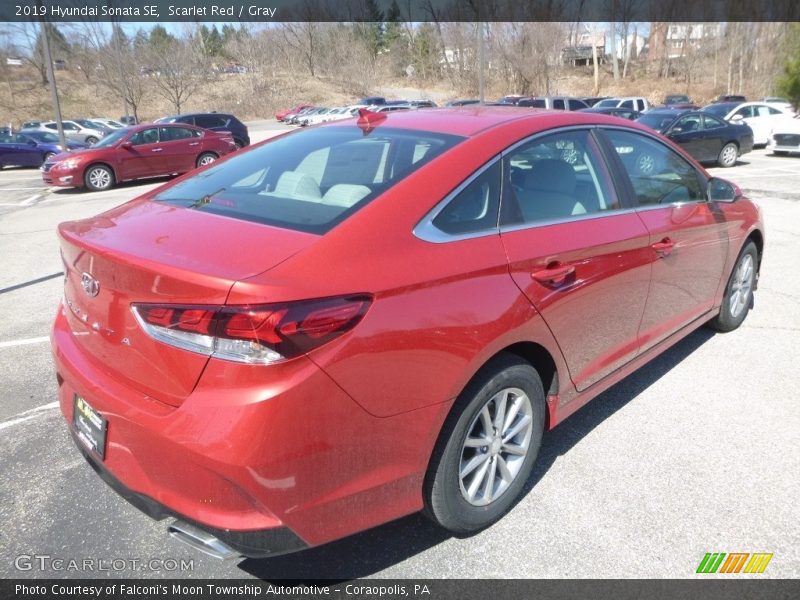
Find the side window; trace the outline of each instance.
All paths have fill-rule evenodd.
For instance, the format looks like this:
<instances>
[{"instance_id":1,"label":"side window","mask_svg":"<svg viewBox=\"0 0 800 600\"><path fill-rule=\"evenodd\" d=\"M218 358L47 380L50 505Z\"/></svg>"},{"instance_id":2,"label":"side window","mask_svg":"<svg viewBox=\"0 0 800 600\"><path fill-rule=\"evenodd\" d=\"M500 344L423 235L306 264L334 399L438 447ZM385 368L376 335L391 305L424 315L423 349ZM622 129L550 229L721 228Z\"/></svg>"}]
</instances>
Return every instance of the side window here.
<instances>
[{"instance_id":1,"label":"side window","mask_svg":"<svg viewBox=\"0 0 800 600\"><path fill-rule=\"evenodd\" d=\"M176 141L194 137L195 131L187 128L179 127L160 127L160 138L162 142Z\"/></svg>"},{"instance_id":2,"label":"side window","mask_svg":"<svg viewBox=\"0 0 800 600\"><path fill-rule=\"evenodd\" d=\"M195 117L195 124L200 127L205 128L220 127L224 127L226 124L226 120L221 117L217 115L199 115Z\"/></svg>"},{"instance_id":3,"label":"side window","mask_svg":"<svg viewBox=\"0 0 800 600\"><path fill-rule=\"evenodd\" d=\"M715 117L708 115L704 115L704 128L708 130L709 129L714 129L724 127L727 125L720 120Z\"/></svg>"},{"instance_id":4,"label":"side window","mask_svg":"<svg viewBox=\"0 0 800 600\"><path fill-rule=\"evenodd\" d=\"M770 115L776 115L785 114L783 112L773 107L767 107L768 110Z\"/></svg>"},{"instance_id":5,"label":"side window","mask_svg":"<svg viewBox=\"0 0 800 600\"><path fill-rule=\"evenodd\" d=\"M460 234L478 232L497 228L500 193L501 175L501 160L495 160L493 164L487 168L455 196L433 220L433 225L442 231L449 234Z\"/></svg>"},{"instance_id":6,"label":"side window","mask_svg":"<svg viewBox=\"0 0 800 600\"><path fill-rule=\"evenodd\" d=\"M697 114L693 115L689 115L680 119L673 128L673 132L678 132L685 133L695 131L702 129L701 115Z\"/></svg>"},{"instance_id":7,"label":"side window","mask_svg":"<svg viewBox=\"0 0 800 600\"><path fill-rule=\"evenodd\" d=\"M761 117L767 117L771 115L770 107L762 105L758 105L760 106L754 107L756 111L756 116Z\"/></svg>"},{"instance_id":8,"label":"side window","mask_svg":"<svg viewBox=\"0 0 800 600\"><path fill-rule=\"evenodd\" d=\"M622 102L619 106L619 107L623 108L632 109L634 108L632 100L627 100Z\"/></svg>"},{"instance_id":9,"label":"side window","mask_svg":"<svg viewBox=\"0 0 800 600\"><path fill-rule=\"evenodd\" d=\"M743 107L736 111L733 116L740 116L744 118L750 118L754 116L753 109L752 105L747 107Z\"/></svg>"},{"instance_id":10,"label":"side window","mask_svg":"<svg viewBox=\"0 0 800 600\"><path fill-rule=\"evenodd\" d=\"M137 132L128 140L134 145L154 144L159 142L158 132L158 128L150 128Z\"/></svg>"},{"instance_id":11,"label":"side window","mask_svg":"<svg viewBox=\"0 0 800 600\"><path fill-rule=\"evenodd\" d=\"M559 110L564 110L566 109L565 102L563 99L554 99L553 102L553 108Z\"/></svg>"},{"instance_id":12,"label":"side window","mask_svg":"<svg viewBox=\"0 0 800 600\"><path fill-rule=\"evenodd\" d=\"M617 153L629 177L639 204L645 206L700 201L705 201L705 186L695 168L685 159L663 144L644 135L618 130L607 130L606 134Z\"/></svg>"},{"instance_id":13,"label":"side window","mask_svg":"<svg viewBox=\"0 0 800 600\"><path fill-rule=\"evenodd\" d=\"M555 133L536 139L510 152L504 159L508 194L504 194L504 206L501 220L504 225L566 219L577 216L617 209L619 205L610 177L593 138L588 130Z\"/></svg>"},{"instance_id":14,"label":"side window","mask_svg":"<svg viewBox=\"0 0 800 600\"><path fill-rule=\"evenodd\" d=\"M51 124L45 124L44 126L49 129L53 130L57 130L57 124L53 123Z\"/></svg>"},{"instance_id":15,"label":"side window","mask_svg":"<svg viewBox=\"0 0 800 600\"><path fill-rule=\"evenodd\" d=\"M64 122L62 124L64 130L67 131L77 131L78 127L72 123ZM53 127L57 129L57 125L53 125L55 126Z\"/></svg>"}]
</instances>

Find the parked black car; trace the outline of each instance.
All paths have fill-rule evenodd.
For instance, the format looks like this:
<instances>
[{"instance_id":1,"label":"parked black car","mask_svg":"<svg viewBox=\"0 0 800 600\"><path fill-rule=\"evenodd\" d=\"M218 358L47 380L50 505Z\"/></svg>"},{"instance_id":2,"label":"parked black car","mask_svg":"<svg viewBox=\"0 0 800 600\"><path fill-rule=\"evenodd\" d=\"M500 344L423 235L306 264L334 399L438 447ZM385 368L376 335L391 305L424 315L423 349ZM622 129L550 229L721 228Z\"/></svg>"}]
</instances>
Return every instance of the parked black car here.
<instances>
[{"instance_id":1,"label":"parked black car","mask_svg":"<svg viewBox=\"0 0 800 600\"><path fill-rule=\"evenodd\" d=\"M600 113L618 117L630 120L635 120L644 113L629 108L615 107L591 107L589 108L580 109L579 112Z\"/></svg>"},{"instance_id":2,"label":"parked black car","mask_svg":"<svg viewBox=\"0 0 800 600\"><path fill-rule=\"evenodd\" d=\"M663 134L681 147L700 162L715 162L722 167L732 167L742 154L752 151L753 145L753 131L749 126L742 124L733 124L701 111L682 112L676 115L676 111L669 109L650 110L638 118L637 121Z\"/></svg>"},{"instance_id":3,"label":"parked black car","mask_svg":"<svg viewBox=\"0 0 800 600\"><path fill-rule=\"evenodd\" d=\"M214 131L227 131L232 134L235 144L240 148L250 144L249 132L246 126L233 115L226 113L221 113L212 112L208 113L190 113L159 118L156 123L184 123Z\"/></svg>"},{"instance_id":4,"label":"parked black car","mask_svg":"<svg viewBox=\"0 0 800 600\"><path fill-rule=\"evenodd\" d=\"M461 106L473 105L480 104L480 100L476 99L466 99L462 100L455 100L447 103L446 106L450 107Z\"/></svg>"},{"instance_id":5,"label":"parked black car","mask_svg":"<svg viewBox=\"0 0 800 600\"><path fill-rule=\"evenodd\" d=\"M127 126L135 125L139 123L138 119L136 117L132 116L121 116L118 120L119 120L119 122Z\"/></svg>"}]
</instances>

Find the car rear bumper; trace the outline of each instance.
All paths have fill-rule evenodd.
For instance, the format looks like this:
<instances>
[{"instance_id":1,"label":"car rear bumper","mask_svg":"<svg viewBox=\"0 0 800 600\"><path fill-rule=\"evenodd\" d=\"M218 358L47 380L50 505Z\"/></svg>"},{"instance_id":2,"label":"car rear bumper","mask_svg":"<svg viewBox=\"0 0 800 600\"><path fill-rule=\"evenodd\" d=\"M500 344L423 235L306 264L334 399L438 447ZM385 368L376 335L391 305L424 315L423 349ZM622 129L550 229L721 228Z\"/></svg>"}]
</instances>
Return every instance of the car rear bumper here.
<instances>
[{"instance_id":1,"label":"car rear bumper","mask_svg":"<svg viewBox=\"0 0 800 600\"><path fill-rule=\"evenodd\" d=\"M211 359L191 395L178 407L168 406L116 380L99 360L83 351L61 308L52 329L52 344L59 381L59 400L63 415L72 428L74 397L80 396L108 421L104 458L82 447L100 474L130 500L157 518L173 514L210 532L247 556L263 556L264 547L275 553L321 544L415 512L422 507L422 481L433 442L447 407L435 406L387 418L375 418L364 410L307 357L259 368ZM260 547L254 540L266 539Z\"/></svg>"},{"instance_id":2,"label":"car rear bumper","mask_svg":"<svg viewBox=\"0 0 800 600\"><path fill-rule=\"evenodd\" d=\"M774 151L795 152L800 152L800 133L795 134L773 134L768 141L767 148Z\"/></svg>"}]
</instances>

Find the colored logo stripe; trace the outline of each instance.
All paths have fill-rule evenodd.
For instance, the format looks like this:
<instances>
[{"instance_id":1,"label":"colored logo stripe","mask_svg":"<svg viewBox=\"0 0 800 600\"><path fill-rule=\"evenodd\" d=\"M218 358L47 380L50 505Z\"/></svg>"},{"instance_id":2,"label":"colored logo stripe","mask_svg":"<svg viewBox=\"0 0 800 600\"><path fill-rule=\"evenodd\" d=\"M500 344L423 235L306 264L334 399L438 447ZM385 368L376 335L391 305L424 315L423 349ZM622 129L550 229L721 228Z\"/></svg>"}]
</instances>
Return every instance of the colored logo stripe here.
<instances>
[{"instance_id":1,"label":"colored logo stripe","mask_svg":"<svg viewBox=\"0 0 800 600\"><path fill-rule=\"evenodd\" d=\"M704 557L697 569L696 573L716 573L726 554L724 553L707 553Z\"/></svg>"},{"instance_id":2,"label":"colored logo stripe","mask_svg":"<svg viewBox=\"0 0 800 600\"><path fill-rule=\"evenodd\" d=\"M739 573L750 555L747 553L730 553L720 569L720 573Z\"/></svg>"},{"instance_id":3,"label":"colored logo stripe","mask_svg":"<svg viewBox=\"0 0 800 600\"><path fill-rule=\"evenodd\" d=\"M772 553L763 553L759 554L753 554L744 571L746 573L763 573L770 561L773 555Z\"/></svg>"}]
</instances>

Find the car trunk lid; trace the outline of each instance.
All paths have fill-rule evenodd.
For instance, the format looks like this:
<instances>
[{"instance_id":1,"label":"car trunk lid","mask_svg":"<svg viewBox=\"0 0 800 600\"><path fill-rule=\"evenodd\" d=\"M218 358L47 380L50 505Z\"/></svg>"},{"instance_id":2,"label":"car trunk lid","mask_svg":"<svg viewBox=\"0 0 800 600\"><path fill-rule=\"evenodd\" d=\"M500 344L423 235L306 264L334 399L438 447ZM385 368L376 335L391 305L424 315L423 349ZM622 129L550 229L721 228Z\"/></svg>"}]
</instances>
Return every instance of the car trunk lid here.
<instances>
[{"instance_id":1,"label":"car trunk lid","mask_svg":"<svg viewBox=\"0 0 800 600\"><path fill-rule=\"evenodd\" d=\"M153 339L140 327L131 308L131 304L223 305L233 284L269 269L313 242L318 236L233 219L141 199L90 219L63 223L58 228L65 269L64 295L67 315L77 342L91 359L112 375L146 395L177 407L193 389L208 360L208 356L178 348Z\"/></svg>"}]
</instances>

